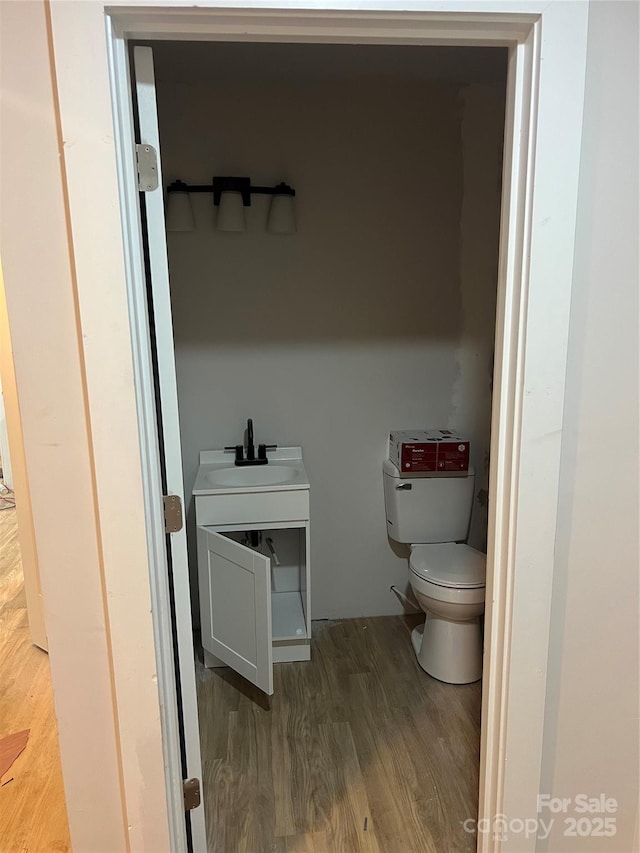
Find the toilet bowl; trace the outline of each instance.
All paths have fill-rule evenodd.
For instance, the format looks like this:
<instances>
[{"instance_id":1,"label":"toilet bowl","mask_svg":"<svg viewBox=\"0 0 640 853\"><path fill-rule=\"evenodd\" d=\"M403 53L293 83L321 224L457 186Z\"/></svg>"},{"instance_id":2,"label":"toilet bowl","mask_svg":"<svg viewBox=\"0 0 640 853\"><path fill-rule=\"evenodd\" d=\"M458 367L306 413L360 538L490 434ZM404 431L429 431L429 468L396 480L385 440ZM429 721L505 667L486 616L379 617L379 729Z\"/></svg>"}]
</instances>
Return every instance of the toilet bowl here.
<instances>
[{"instance_id":1,"label":"toilet bowl","mask_svg":"<svg viewBox=\"0 0 640 853\"><path fill-rule=\"evenodd\" d=\"M420 666L432 676L447 683L464 684L480 680L482 672L482 635L480 617L484 610L485 580L485 555L465 544L442 543L438 544L412 546L409 561L409 581L415 596L426 615L426 622L412 631L412 642Z\"/></svg>"},{"instance_id":2,"label":"toilet bowl","mask_svg":"<svg viewBox=\"0 0 640 853\"><path fill-rule=\"evenodd\" d=\"M468 530L474 491L475 476L472 468L465 475L413 476L400 472L389 459L383 463L385 504L388 536L395 541L410 545L409 580L415 596L426 615L426 622L412 631L412 641L420 666L433 677L451 684L471 683L480 679L482 672L482 632L480 618L484 610L486 555L463 543Z\"/></svg>"}]
</instances>

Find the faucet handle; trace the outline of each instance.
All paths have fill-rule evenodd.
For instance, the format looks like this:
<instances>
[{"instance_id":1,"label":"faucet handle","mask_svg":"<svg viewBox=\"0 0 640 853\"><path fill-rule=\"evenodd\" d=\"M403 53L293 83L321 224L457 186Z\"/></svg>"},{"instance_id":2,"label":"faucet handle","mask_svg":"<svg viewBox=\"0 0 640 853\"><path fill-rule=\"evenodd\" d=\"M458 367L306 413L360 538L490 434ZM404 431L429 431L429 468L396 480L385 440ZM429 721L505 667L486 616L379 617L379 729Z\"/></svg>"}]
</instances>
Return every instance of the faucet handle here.
<instances>
[{"instance_id":1,"label":"faucet handle","mask_svg":"<svg viewBox=\"0 0 640 853\"><path fill-rule=\"evenodd\" d=\"M258 459L268 459L266 454L267 450L273 450L277 449L277 445L273 445L259 444L258 449Z\"/></svg>"},{"instance_id":2,"label":"faucet handle","mask_svg":"<svg viewBox=\"0 0 640 853\"><path fill-rule=\"evenodd\" d=\"M239 444L232 446L225 446L224 449L227 450L231 450L235 451L235 461L243 461L243 449L244 451L243 445Z\"/></svg>"}]
</instances>

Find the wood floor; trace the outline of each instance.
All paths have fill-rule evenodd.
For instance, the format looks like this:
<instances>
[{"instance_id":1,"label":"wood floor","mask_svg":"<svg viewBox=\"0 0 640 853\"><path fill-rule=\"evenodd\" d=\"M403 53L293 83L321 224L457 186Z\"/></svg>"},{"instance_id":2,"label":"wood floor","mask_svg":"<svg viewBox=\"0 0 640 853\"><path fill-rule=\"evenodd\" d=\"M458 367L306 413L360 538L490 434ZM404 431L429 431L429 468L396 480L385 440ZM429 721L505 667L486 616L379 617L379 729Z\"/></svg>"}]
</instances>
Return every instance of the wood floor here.
<instances>
[{"instance_id":1,"label":"wood floor","mask_svg":"<svg viewBox=\"0 0 640 853\"><path fill-rule=\"evenodd\" d=\"M20 560L15 509L0 511L0 737L27 729L31 731L26 748L3 778L0 790L0 853L44 853L48 851L71 851L47 653L32 645L29 635Z\"/></svg>"},{"instance_id":2,"label":"wood floor","mask_svg":"<svg viewBox=\"0 0 640 853\"><path fill-rule=\"evenodd\" d=\"M476 850L476 837L463 830L462 822L477 815L481 685L449 686L431 678L418 667L410 640L410 631L423 617L410 616L315 622L311 662L274 665L274 696L269 700L229 669L206 670L200 662L197 668L203 766L203 785L209 853L442 853Z\"/></svg>"}]
</instances>

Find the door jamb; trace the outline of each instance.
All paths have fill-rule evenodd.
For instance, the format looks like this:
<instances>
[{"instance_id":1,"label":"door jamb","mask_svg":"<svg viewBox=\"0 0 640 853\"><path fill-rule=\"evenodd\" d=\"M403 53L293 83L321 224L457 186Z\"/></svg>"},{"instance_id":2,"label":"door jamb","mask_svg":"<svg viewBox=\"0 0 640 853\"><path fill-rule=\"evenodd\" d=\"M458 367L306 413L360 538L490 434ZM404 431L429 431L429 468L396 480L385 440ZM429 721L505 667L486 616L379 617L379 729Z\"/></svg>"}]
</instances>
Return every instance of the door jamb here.
<instances>
[{"instance_id":1,"label":"door jamb","mask_svg":"<svg viewBox=\"0 0 640 853\"><path fill-rule=\"evenodd\" d=\"M178 691L175 664L165 528L159 436L156 414L155 386L146 287L146 279L135 148L135 133L131 106L132 84L126 40L116 36L111 27L112 20L107 16L108 50L116 145L119 189L123 227L123 246L132 342L132 357L142 464L142 479L150 573L150 594L153 612L154 641L157 664L158 692L162 698L160 711L170 836L173 850L181 853L188 850L185 819L180 727L177 703Z\"/></svg>"}]
</instances>

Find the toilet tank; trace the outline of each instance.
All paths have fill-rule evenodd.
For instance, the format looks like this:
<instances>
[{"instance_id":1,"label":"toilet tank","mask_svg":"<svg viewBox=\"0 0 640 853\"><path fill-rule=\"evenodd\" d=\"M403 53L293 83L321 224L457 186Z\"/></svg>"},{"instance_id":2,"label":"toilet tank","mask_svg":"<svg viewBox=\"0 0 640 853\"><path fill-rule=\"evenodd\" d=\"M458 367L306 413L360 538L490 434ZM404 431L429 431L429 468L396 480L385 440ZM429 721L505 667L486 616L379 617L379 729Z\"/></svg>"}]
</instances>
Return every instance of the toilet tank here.
<instances>
[{"instance_id":1,"label":"toilet tank","mask_svg":"<svg viewBox=\"0 0 640 853\"><path fill-rule=\"evenodd\" d=\"M383 466L384 494L388 536L397 542L412 544L465 541L468 533L474 491L475 475L471 467L467 475L408 476L401 473L389 460L385 460Z\"/></svg>"}]
</instances>

